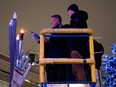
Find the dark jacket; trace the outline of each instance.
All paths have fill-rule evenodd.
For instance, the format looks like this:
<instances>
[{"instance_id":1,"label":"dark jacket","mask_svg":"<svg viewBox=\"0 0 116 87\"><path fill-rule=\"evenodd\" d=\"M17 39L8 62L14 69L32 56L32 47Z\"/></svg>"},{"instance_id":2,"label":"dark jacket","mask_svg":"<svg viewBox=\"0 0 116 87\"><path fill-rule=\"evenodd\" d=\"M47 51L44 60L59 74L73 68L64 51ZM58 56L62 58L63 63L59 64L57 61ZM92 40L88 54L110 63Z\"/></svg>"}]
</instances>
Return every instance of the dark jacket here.
<instances>
[{"instance_id":1,"label":"dark jacket","mask_svg":"<svg viewBox=\"0 0 116 87\"><path fill-rule=\"evenodd\" d=\"M49 40L48 44L47 42L48 46L47 44L48 48L48 58L63 58L65 55L66 49L65 45L66 47L66 42L65 38L55 37L50 37ZM62 28L63 26L64 25L59 25L55 27L53 27L53 29ZM60 35L58 34L53 34L55 33L51 34L52 35Z\"/></svg>"},{"instance_id":2,"label":"dark jacket","mask_svg":"<svg viewBox=\"0 0 116 87\"><path fill-rule=\"evenodd\" d=\"M88 40L88 37L78 37L74 38L68 38L67 41L67 48L68 52L71 52L71 50L77 50L84 58L89 56ZM80 10L78 12L74 13L71 17L70 24L69 28L87 28L87 23L86 22L88 18L88 16L87 12ZM82 34L76 34L79 35L84 35Z\"/></svg>"},{"instance_id":3,"label":"dark jacket","mask_svg":"<svg viewBox=\"0 0 116 87\"><path fill-rule=\"evenodd\" d=\"M95 64L96 68L96 69L100 69L101 64L102 60L102 56L104 52L104 48L102 44L95 40L94 41L94 46L95 58L96 66Z\"/></svg>"},{"instance_id":4,"label":"dark jacket","mask_svg":"<svg viewBox=\"0 0 116 87\"><path fill-rule=\"evenodd\" d=\"M87 12L80 10L79 11L74 13L71 17L70 24L71 28L87 28L87 23L86 22L88 18L88 16Z\"/></svg>"},{"instance_id":5,"label":"dark jacket","mask_svg":"<svg viewBox=\"0 0 116 87\"><path fill-rule=\"evenodd\" d=\"M49 40L50 41L46 44L47 52L48 53L44 53L48 55L45 57L52 58L64 58L65 57L66 47L65 48L66 44L66 39L65 38L55 37L50 37ZM53 82L58 81L66 81L66 65L60 64L47 64L46 67L47 74L47 78L48 82L52 82L55 81ZM59 25L55 27L53 28L61 28L64 26ZM53 33L52 35L51 33L51 36L54 35L60 35L58 34Z\"/></svg>"}]
</instances>

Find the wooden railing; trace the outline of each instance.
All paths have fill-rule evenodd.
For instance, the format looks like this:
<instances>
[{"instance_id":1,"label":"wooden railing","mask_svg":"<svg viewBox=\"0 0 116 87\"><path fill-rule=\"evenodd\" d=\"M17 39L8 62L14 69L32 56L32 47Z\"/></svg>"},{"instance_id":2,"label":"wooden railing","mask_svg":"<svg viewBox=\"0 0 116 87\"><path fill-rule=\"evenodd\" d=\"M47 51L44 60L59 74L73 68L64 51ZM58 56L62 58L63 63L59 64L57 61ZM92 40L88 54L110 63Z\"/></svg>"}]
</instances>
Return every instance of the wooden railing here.
<instances>
[{"instance_id":1,"label":"wooden railing","mask_svg":"<svg viewBox=\"0 0 116 87\"><path fill-rule=\"evenodd\" d=\"M96 74L95 65L94 54L94 50L93 37L93 33L92 29L87 28L83 29L73 28L68 29L70 28L66 29L67 28L63 29L64 28L60 29L52 29L48 28L50 29L44 29L40 31L40 55L39 60L40 68L39 66L40 72L39 70L40 74L40 83L45 82L45 70L44 68L45 64L72 64L85 63L90 64L91 68L91 74L92 82L96 82ZM67 58L44 58L44 35L46 34L50 34L52 33L63 33L64 35L67 34L84 33L89 34L89 44L90 54L90 58L84 59L77 59L79 58L75 59L77 58L72 59L71 57L71 59Z\"/></svg>"}]
</instances>

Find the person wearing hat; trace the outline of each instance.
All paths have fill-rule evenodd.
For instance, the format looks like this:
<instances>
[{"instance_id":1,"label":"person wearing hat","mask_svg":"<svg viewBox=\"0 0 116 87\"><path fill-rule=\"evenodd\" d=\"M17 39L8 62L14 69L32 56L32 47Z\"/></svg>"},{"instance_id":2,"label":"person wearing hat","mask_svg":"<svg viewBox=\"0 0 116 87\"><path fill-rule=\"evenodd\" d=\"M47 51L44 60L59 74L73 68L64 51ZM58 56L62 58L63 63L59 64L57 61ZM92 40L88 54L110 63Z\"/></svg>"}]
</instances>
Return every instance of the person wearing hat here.
<instances>
[{"instance_id":1,"label":"person wearing hat","mask_svg":"<svg viewBox=\"0 0 116 87\"><path fill-rule=\"evenodd\" d=\"M75 4L73 4L69 6L67 10L68 16L71 18L70 23L70 27L75 28L87 28L87 22L86 22L88 18L88 15L86 11L80 10L79 11L79 7Z\"/></svg>"},{"instance_id":2,"label":"person wearing hat","mask_svg":"<svg viewBox=\"0 0 116 87\"><path fill-rule=\"evenodd\" d=\"M88 37L78 37L74 38L68 38L67 41L67 54L70 54L67 56L70 56L72 58L81 58L79 59L84 58L89 58L89 49L87 43L88 45ZM68 28L83 28L83 29L87 28L87 23L88 15L86 11L80 10L79 11L79 7L75 4L71 4L68 8L67 10L68 16L69 16L71 20L70 21L70 25L69 23ZM84 73L89 69L90 71L89 66L90 65L76 64L72 64L72 72L74 79L72 80L81 81L90 80L90 76L86 75L88 76L85 75L88 73ZM83 34L79 34L77 35L81 35Z\"/></svg>"}]
</instances>

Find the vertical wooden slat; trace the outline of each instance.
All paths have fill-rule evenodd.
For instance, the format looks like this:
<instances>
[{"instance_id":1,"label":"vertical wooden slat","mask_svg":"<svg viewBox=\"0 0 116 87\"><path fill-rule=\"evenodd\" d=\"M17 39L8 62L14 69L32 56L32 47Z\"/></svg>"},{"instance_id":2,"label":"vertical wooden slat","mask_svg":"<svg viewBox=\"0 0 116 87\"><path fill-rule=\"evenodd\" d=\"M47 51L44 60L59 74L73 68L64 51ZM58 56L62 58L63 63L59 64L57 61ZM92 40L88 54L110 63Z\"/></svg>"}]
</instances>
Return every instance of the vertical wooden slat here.
<instances>
[{"instance_id":1,"label":"vertical wooden slat","mask_svg":"<svg viewBox=\"0 0 116 87\"><path fill-rule=\"evenodd\" d=\"M40 59L44 58L44 36L42 35L40 35ZM40 68L40 83L45 81L45 80L44 77L45 79L44 71L45 73L44 69L44 65L40 65L39 70Z\"/></svg>"},{"instance_id":2,"label":"vertical wooden slat","mask_svg":"<svg viewBox=\"0 0 116 87\"><path fill-rule=\"evenodd\" d=\"M94 47L93 40L93 36L89 36L89 42L90 54L90 58L92 58L93 60L94 56ZM91 68L91 74L92 82L96 82L96 75L95 64L90 64Z\"/></svg>"}]
</instances>

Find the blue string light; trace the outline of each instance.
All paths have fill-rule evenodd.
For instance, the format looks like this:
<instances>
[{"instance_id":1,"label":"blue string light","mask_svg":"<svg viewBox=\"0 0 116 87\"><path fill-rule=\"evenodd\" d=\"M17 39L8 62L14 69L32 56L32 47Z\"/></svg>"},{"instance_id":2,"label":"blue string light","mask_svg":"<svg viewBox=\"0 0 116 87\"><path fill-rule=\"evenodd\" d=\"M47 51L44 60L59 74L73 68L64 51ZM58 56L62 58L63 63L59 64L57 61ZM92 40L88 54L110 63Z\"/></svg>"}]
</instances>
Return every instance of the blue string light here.
<instances>
[{"instance_id":1,"label":"blue string light","mask_svg":"<svg viewBox=\"0 0 116 87\"><path fill-rule=\"evenodd\" d=\"M105 69L105 75L102 77L105 79L104 84L106 87L116 87L116 44L114 43L113 43L111 48L110 49L112 53L112 55L111 56L107 54L105 54L104 53L103 58L105 58L105 61L102 63L103 67L104 71Z\"/></svg>"}]
</instances>

